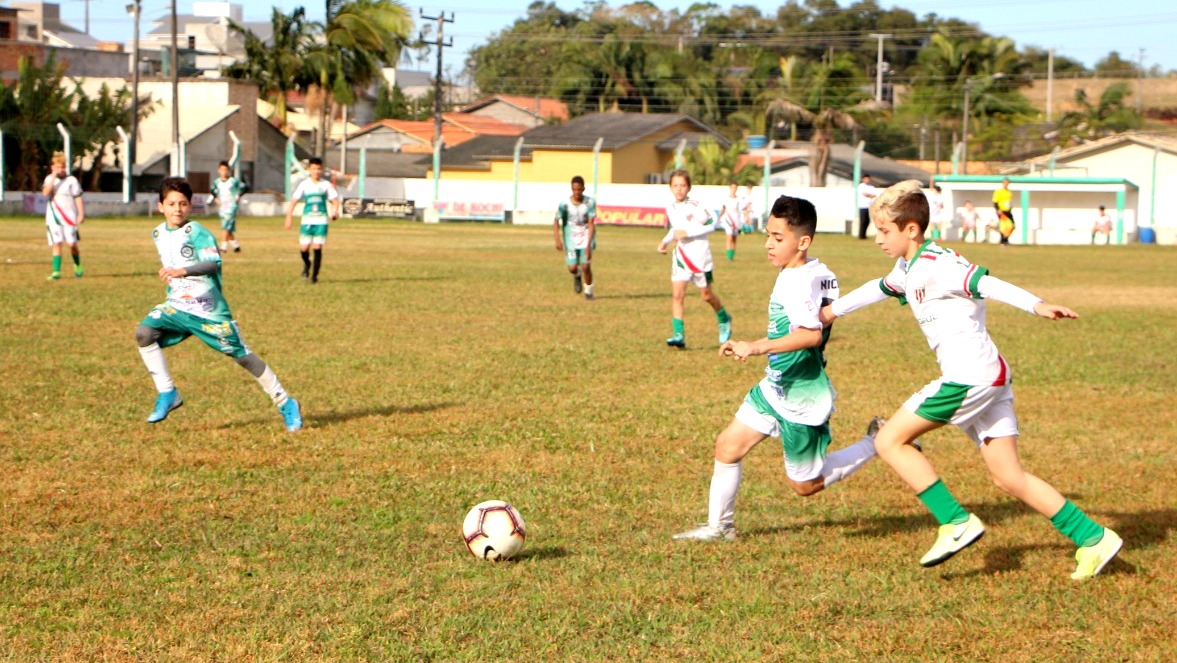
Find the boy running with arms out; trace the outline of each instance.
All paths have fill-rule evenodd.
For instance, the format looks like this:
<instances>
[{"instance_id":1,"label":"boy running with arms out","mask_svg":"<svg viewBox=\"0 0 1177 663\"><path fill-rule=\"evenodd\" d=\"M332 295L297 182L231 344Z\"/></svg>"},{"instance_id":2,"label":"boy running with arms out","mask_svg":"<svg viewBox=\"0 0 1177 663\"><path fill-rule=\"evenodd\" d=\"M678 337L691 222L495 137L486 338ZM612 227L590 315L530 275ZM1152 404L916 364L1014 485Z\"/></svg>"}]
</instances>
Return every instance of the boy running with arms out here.
<instances>
[{"instance_id":1,"label":"boy running with arms out","mask_svg":"<svg viewBox=\"0 0 1177 663\"><path fill-rule=\"evenodd\" d=\"M818 318L821 307L839 296L836 276L817 259L808 256L818 222L815 207L807 200L782 196L775 201L768 219L766 249L770 263L779 270L769 303L767 336L756 341L727 341L719 353L745 362L749 356L767 355L766 377L750 390L731 423L716 439L714 468L709 495L708 522L701 527L673 536L677 539L710 540L735 540L734 508L741 477L741 460L757 445L770 436L781 437L786 473L791 486L799 496L810 496L851 475L876 455L873 436L881 420L872 420L866 436L847 448L825 455L831 439L828 421L833 410L834 390L825 372L824 346L830 334Z\"/></svg>"},{"instance_id":2,"label":"boy running with arms out","mask_svg":"<svg viewBox=\"0 0 1177 663\"><path fill-rule=\"evenodd\" d=\"M69 246L74 266L74 276L81 278L84 273L80 261L78 228L85 221L85 215L82 190L77 178L67 172L65 156L63 152L54 152L51 162L50 173L43 182L42 194L48 198L45 215L48 240L52 250L52 271L47 280L55 280L60 279L63 243Z\"/></svg>"},{"instance_id":3,"label":"boy running with arms out","mask_svg":"<svg viewBox=\"0 0 1177 663\"><path fill-rule=\"evenodd\" d=\"M142 357L160 395L146 422L158 423L183 404L170 375L162 348L177 344L194 334L213 349L232 357L255 377L280 411L288 431L297 431L303 426L298 402L287 394L271 369L245 345L221 290L221 260L214 236L197 222L188 220L192 195L191 185L183 178L170 177L163 180L160 189L158 209L165 219L152 233L163 266L159 271L159 278L167 284L167 300L152 309L136 329L135 336Z\"/></svg>"},{"instance_id":4,"label":"boy running with arms out","mask_svg":"<svg viewBox=\"0 0 1177 663\"><path fill-rule=\"evenodd\" d=\"M918 436L950 423L959 427L977 445L995 485L1048 518L1058 531L1079 546L1073 580L1094 577L1119 551L1123 542L1116 533L1097 524L1049 484L1024 470L1017 453L1019 430L1014 410L1011 372L985 328L986 298L1001 301L1049 320L1079 317L1067 307L1050 304L1020 288L988 275L985 268L971 264L957 253L924 239L929 220L928 204L916 181L910 180L887 189L871 206L871 217L877 231L876 242L888 256L898 259L893 270L882 279L871 281L821 310L825 322L891 297L909 305L936 356L943 375L909 398L878 432L875 442L879 456L911 487L940 524L937 541L919 562L926 567L938 565L978 540L986 529L978 517L965 511L940 480L928 459L907 444Z\"/></svg>"},{"instance_id":5,"label":"boy running with arms out","mask_svg":"<svg viewBox=\"0 0 1177 663\"><path fill-rule=\"evenodd\" d=\"M690 175L685 169L672 171L670 178L670 187L675 200L666 209L670 228L658 246L658 252L666 254L672 243L676 244L672 264L672 323L673 335L665 341L670 347L685 348L685 340L683 319L686 288L688 283L694 283L699 290L703 300L711 306L716 313L719 327L719 344L727 343L731 336L731 318L724 308L721 301L711 287L713 265L708 235L716 229L715 220L707 209L687 197L691 187Z\"/></svg>"},{"instance_id":6,"label":"boy running with arms out","mask_svg":"<svg viewBox=\"0 0 1177 663\"><path fill-rule=\"evenodd\" d=\"M595 201L590 197L584 196L585 184L583 177L576 175L571 180L571 197L560 202L553 223L556 250L565 252L566 265L573 278L574 291L578 294L583 290L585 298L591 301L594 297L591 263L592 252L595 245L595 230L596 212Z\"/></svg>"},{"instance_id":7,"label":"boy running with arms out","mask_svg":"<svg viewBox=\"0 0 1177 663\"><path fill-rule=\"evenodd\" d=\"M301 200L304 204L300 222L300 255L304 266L301 275L304 280L310 278L310 283L317 284L322 260L322 251L326 240L329 222L338 218L340 210L339 194L334 185L329 181L322 179L323 167L321 159L311 157L308 161L308 179L302 181L293 193L286 212L285 226L288 230L292 228L293 215L296 203ZM313 273L310 252L313 245L314 249Z\"/></svg>"},{"instance_id":8,"label":"boy running with arms out","mask_svg":"<svg viewBox=\"0 0 1177 663\"><path fill-rule=\"evenodd\" d=\"M231 170L227 161L222 160L218 166L219 178L212 183L212 192L209 203L217 200L220 222L223 233L220 249L222 253L227 252L231 245L234 252L240 252L240 245L235 236L236 218L239 200L244 190L241 181L231 176Z\"/></svg>"}]
</instances>

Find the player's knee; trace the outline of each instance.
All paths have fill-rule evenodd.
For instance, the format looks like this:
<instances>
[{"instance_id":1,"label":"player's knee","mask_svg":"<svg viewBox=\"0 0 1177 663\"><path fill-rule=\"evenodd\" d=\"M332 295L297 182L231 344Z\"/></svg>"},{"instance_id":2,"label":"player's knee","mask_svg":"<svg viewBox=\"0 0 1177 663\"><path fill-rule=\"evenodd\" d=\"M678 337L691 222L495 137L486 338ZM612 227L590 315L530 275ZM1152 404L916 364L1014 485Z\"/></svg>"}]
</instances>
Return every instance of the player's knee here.
<instances>
[{"instance_id":1,"label":"player's knee","mask_svg":"<svg viewBox=\"0 0 1177 663\"><path fill-rule=\"evenodd\" d=\"M160 335L159 331L151 327L142 324L137 326L135 333L135 339L139 347L146 347L158 342Z\"/></svg>"},{"instance_id":2,"label":"player's knee","mask_svg":"<svg viewBox=\"0 0 1177 663\"><path fill-rule=\"evenodd\" d=\"M800 482L789 479L790 485L796 494L801 497L807 497L815 495L824 488L824 483L821 479Z\"/></svg>"}]
</instances>

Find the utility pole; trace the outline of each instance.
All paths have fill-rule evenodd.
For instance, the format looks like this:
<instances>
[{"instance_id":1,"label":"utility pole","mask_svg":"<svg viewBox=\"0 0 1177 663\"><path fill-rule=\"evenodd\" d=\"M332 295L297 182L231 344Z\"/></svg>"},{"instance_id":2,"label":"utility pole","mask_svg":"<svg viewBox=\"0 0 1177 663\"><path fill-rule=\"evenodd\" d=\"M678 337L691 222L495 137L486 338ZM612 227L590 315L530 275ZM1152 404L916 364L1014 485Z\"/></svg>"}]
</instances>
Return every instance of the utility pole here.
<instances>
[{"instance_id":1,"label":"utility pole","mask_svg":"<svg viewBox=\"0 0 1177 663\"><path fill-rule=\"evenodd\" d=\"M444 39L444 23L454 23L453 11L446 18L444 10L436 16L426 16L422 7L419 11L419 15L422 20L437 21L437 39L433 41L424 40L423 32L419 32L419 41L423 44L437 46L437 64L434 89L435 93L434 108L434 122L435 126L434 145L440 144L442 133L442 92L443 52L445 47L452 47L452 36L448 41Z\"/></svg>"},{"instance_id":2,"label":"utility pole","mask_svg":"<svg viewBox=\"0 0 1177 663\"><path fill-rule=\"evenodd\" d=\"M875 101L882 103L882 92L883 86L882 82L884 61L883 63L884 40L894 35L888 34L875 33L868 36L878 40L876 71L876 86Z\"/></svg>"},{"instance_id":3,"label":"utility pole","mask_svg":"<svg viewBox=\"0 0 1177 663\"><path fill-rule=\"evenodd\" d=\"M178 28L177 5L176 0L171 0L171 69L172 111L172 143L176 159L180 159L180 121L178 91ZM183 170L177 162L173 169L173 173L182 173Z\"/></svg>"},{"instance_id":4,"label":"utility pole","mask_svg":"<svg viewBox=\"0 0 1177 663\"><path fill-rule=\"evenodd\" d=\"M135 202L136 192L134 174L134 167L136 163L137 153L138 116L140 65L139 60L140 56L139 45L139 28L141 9L141 0L134 0L133 4L127 7L133 15L134 23L132 53L132 105L131 132L128 143L127 154L123 157L129 161L131 182L130 191L130 201Z\"/></svg>"},{"instance_id":5,"label":"utility pole","mask_svg":"<svg viewBox=\"0 0 1177 663\"><path fill-rule=\"evenodd\" d=\"M1054 59L1055 49L1051 47L1048 51L1048 67L1047 78L1046 101L1046 120L1048 123L1052 121L1053 109L1053 87Z\"/></svg>"},{"instance_id":6,"label":"utility pole","mask_svg":"<svg viewBox=\"0 0 1177 663\"><path fill-rule=\"evenodd\" d=\"M1145 49L1141 48L1139 50L1139 58L1137 84L1137 91L1136 108L1138 115L1143 115L1143 99L1142 95L1143 87L1144 65Z\"/></svg>"}]
</instances>

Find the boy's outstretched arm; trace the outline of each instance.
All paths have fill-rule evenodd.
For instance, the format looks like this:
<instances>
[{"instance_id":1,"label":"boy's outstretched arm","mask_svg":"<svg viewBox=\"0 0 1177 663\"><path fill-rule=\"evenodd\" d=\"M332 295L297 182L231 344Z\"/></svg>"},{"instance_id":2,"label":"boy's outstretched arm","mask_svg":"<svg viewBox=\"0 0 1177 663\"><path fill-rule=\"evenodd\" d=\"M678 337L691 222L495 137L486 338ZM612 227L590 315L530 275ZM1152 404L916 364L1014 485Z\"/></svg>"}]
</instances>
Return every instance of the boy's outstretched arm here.
<instances>
[{"instance_id":1,"label":"boy's outstretched arm","mask_svg":"<svg viewBox=\"0 0 1177 663\"><path fill-rule=\"evenodd\" d=\"M985 275L978 280L977 291L983 297L1011 305L1044 318L1050 319L1079 318L1078 314L1068 307L1047 303L1037 296L1017 286L990 275Z\"/></svg>"},{"instance_id":2,"label":"boy's outstretched arm","mask_svg":"<svg viewBox=\"0 0 1177 663\"><path fill-rule=\"evenodd\" d=\"M824 326L829 326L836 318L841 317L859 309L886 300L889 296L885 282L881 279L875 279L865 283L861 286L820 309L819 318Z\"/></svg>"}]
</instances>

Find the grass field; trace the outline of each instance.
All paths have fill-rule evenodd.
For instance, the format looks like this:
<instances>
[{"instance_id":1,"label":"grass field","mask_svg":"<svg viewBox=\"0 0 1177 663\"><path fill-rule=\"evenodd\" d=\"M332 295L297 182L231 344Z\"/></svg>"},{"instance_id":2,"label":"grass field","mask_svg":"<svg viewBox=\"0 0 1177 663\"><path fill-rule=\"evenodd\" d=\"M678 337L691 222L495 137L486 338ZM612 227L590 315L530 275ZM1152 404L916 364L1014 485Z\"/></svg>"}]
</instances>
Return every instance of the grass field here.
<instances>
[{"instance_id":1,"label":"grass field","mask_svg":"<svg viewBox=\"0 0 1177 663\"><path fill-rule=\"evenodd\" d=\"M739 541L721 546L670 541L671 535L704 519L713 443L764 366L717 359L714 316L696 297L687 301L687 351L670 351L668 259L656 253L657 230L604 228L596 257L597 301L575 297L548 228L343 221L332 228L320 285L300 282L295 236L276 219L243 220L243 253L225 256L225 290L246 340L303 403L307 429L291 436L253 378L194 339L167 351L185 406L157 427L143 423L156 395L131 338L135 325L164 295L150 233L155 219L91 219L82 230L86 278L46 282L50 261L39 219L0 218L0 658L11 660L620 660L1171 661L1177 657L1175 449L1177 434L1177 252L1168 247L965 247L965 255L1002 277L1079 311L1083 319L1051 323L996 303L988 311L991 331L1015 371L1024 463L1127 541L1120 557L1095 581L1074 583L1072 546L1043 519L994 488L964 434L944 429L925 438L925 449L952 490L990 526L985 540L945 565L928 570L916 563L935 536L935 523L899 480L879 461L814 499L796 498L784 480L779 446L766 442L747 459L738 511ZM857 439L870 415L887 414L938 372L908 309L884 303L837 323L827 353L840 400L833 421L835 448ZM718 262L716 284L742 339L762 336L773 278L757 237L742 237L736 263ZM496 566L467 554L458 533L467 508L492 497L515 503L530 525L522 557ZM870 243L820 235L813 251L837 271L844 290L886 272L891 262Z\"/></svg>"}]
</instances>

